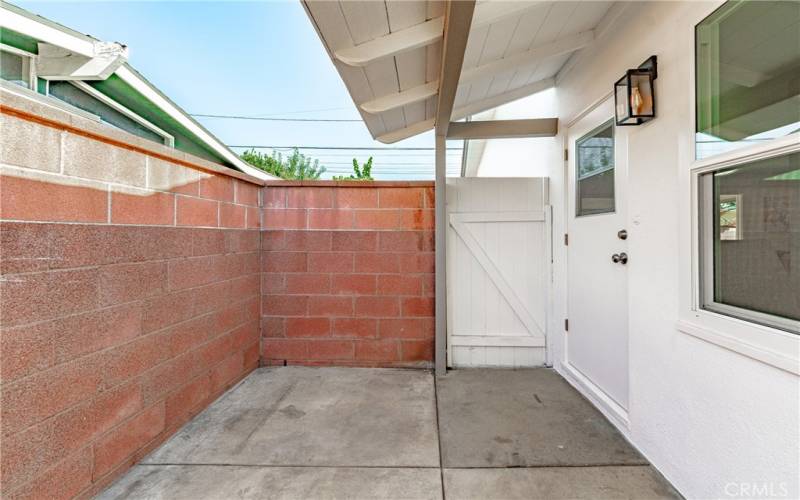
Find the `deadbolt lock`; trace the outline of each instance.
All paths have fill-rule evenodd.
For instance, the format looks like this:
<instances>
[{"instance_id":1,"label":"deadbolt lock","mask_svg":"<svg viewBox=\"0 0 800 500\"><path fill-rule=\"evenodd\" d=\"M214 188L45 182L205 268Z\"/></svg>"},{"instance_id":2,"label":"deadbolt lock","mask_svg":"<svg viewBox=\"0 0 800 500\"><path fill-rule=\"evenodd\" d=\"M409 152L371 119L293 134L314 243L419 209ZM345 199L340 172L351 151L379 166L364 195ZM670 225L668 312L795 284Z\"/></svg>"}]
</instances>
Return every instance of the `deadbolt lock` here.
<instances>
[{"instance_id":1,"label":"deadbolt lock","mask_svg":"<svg viewBox=\"0 0 800 500\"><path fill-rule=\"evenodd\" d=\"M620 229L617 234L618 238L622 240L626 240L628 236L627 230L623 229Z\"/></svg>"}]
</instances>

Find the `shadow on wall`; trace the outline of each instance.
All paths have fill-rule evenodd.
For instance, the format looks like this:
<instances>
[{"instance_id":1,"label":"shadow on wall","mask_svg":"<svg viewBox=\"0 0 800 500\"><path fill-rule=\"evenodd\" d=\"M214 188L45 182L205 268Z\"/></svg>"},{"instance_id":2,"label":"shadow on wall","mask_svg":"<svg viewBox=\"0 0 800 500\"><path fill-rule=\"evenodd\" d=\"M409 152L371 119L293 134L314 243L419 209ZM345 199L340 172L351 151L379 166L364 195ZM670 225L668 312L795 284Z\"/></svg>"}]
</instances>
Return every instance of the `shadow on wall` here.
<instances>
[{"instance_id":1,"label":"shadow on wall","mask_svg":"<svg viewBox=\"0 0 800 500\"><path fill-rule=\"evenodd\" d=\"M259 364L260 271L259 186L226 176L200 172L134 153L113 151L115 146L88 144L113 161L86 167L79 178L26 166L10 166L14 150L3 147L0 183L0 294L0 343L1 417L0 461L3 498L66 498L98 492ZM92 161L86 150L63 153L64 169L74 175L82 161ZM164 190L117 184L118 179L150 186L169 187ZM195 179L183 184L174 180L187 177Z\"/></svg>"}]
</instances>

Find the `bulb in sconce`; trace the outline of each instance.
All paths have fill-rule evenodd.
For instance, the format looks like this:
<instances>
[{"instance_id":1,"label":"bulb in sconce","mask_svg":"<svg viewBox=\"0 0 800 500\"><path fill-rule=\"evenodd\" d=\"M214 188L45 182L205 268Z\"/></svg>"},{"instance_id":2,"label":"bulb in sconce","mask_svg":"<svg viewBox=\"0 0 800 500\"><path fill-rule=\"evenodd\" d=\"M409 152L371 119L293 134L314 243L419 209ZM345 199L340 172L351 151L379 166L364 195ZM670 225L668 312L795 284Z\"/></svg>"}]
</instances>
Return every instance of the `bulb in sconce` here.
<instances>
[{"instance_id":1,"label":"bulb in sconce","mask_svg":"<svg viewBox=\"0 0 800 500\"><path fill-rule=\"evenodd\" d=\"M633 86L631 92L631 108L634 112L634 114L641 114L641 111L644 100L638 86Z\"/></svg>"}]
</instances>

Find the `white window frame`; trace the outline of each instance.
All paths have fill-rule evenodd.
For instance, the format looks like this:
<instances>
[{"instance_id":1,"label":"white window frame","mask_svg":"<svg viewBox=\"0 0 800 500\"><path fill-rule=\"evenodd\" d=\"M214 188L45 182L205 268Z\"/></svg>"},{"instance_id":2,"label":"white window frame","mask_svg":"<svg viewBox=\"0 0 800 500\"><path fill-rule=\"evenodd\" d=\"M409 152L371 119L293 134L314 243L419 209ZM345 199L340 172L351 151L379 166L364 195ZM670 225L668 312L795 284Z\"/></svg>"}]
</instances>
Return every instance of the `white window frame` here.
<instances>
[{"instance_id":1,"label":"white window frame","mask_svg":"<svg viewBox=\"0 0 800 500\"><path fill-rule=\"evenodd\" d=\"M687 39L692 41L688 46L689 76L688 123L690 130L683 155L689 166L689 186L690 244L689 265L691 276L689 285L691 293L688 303L682 301L681 312L677 327L680 332L696 337L791 373L800 376L800 335L737 316L733 316L703 308L701 242L702 234L700 198L701 175L725 168L800 151L800 133L793 134L700 159L696 159L696 129L697 125L696 104L696 89L697 81L695 30L698 24L726 2L721 0L711 5L694 23L690 23Z\"/></svg>"},{"instance_id":2,"label":"white window frame","mask_svg":"<svg viewBox=\"0 0 800 500\"><path fill-rule=\"evenodd\" d=\"M76 87L82 91L88 94L92 97L116 110L162 137L166 146L174 148L174 137L170 134L109 97L82 81L65 80L70 84ZM57 99L56 97L50 95L49 90L49 81L48 83L48 96L52 98Z\"/></svg>"},{"instance_id":3,"label":"white window frame","mask_svg":"<svg viewBox=\"0 0 800 500\"><path fill-rule=\"evenodd\" d=\"M29 84L28 88L33 91L37 91L38 79L36 72L36 61L37 55L33 53L2 43L0 43L0 50L24 57L28 59L28 70ZM27 88L19 85L17 85L23 88Z\"/></svg>"},{"instance_id":4,"label":"white window frame","mask_svg":"<svg viewBox=\"0 0 800 500\"><path fill-rule=\"evenodd\" d=\"M574 149L575 159L574 164L575 170L574 174L575 178L575 188L576 212L573 217L580 218L616 214L618 209L616 186L616 181L614 187L614 205L612 210L601 212L582 214L577 214L578 202L580 198L580 181L584 180L608 171L614 171L616 180L616 158L615 157L617 145L617 135L616 124L613 117L591 130L581 137L576 140ZM610 124L612 135L612 158L614 158L614 163L611 167L593 172L580 178L577 171L580 167L579 164L578 143L586 139L604 129Z\"/></svg>"},{"instance_id":5,"label":"white window frame","mask_svg":"<svg viewBox=\"0 0 800 500\"><path fill-rule=\"evenodd\" d=\"M697 307L703 309L788 331L800 335L800 321L780 317L745 308L734 306L714 301L714 287L707 285L714 282L714 270L712 265L703 265L713 261L713 245L709 244L710 240L717 237L712 224L708 224L709 210L713 210L713 197L711 192L711 183L702 181L711 173L721 170L746 164L763 159L772 158L792 153L796 150L800 151L800 147L795 143L786 148L771 148L758 154L751 154L746 156L736 155L736 158L721 162L715 162L702 168L695 168L698 188L697 192L699 196L697 218L699 243L699 247L698 298ZM699 205L701 200L706 203L705 207Z\"/></svg>"}]
</instances>

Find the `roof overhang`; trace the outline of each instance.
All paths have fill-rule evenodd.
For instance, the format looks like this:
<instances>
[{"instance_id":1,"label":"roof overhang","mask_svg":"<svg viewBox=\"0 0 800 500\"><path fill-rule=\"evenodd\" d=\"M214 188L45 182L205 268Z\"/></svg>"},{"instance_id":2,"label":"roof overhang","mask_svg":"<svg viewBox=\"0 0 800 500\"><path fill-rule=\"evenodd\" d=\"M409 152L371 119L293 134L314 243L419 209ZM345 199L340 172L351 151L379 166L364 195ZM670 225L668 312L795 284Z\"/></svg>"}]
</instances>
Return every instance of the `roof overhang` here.
<instances>
[{"instance_id":1,"label":"roof overhang","mask_svg":"<svg viewBox=\"0 0 800 500\"><path fill-rule=\"evenodd\" d=\"M493 108L554 86L557 75L576 52L592 43L621 10L614 2L546 1L523 0L515 1L482 0L475 4L468 27L452 25L445 14L451 12L449 1L433 0L369 2L302 0L308 14L373 138L385 143L392 143L433 129L442 115L438 109L441 93L449 88L442 80L444 74L455 78L455 94L448 118L450 122ZM448 40L448 30L457 30L468 37L462 53L455 59L443 57L443 41Z\"/></svg>"}]
</instances>

